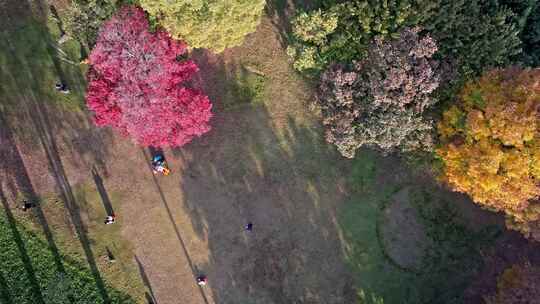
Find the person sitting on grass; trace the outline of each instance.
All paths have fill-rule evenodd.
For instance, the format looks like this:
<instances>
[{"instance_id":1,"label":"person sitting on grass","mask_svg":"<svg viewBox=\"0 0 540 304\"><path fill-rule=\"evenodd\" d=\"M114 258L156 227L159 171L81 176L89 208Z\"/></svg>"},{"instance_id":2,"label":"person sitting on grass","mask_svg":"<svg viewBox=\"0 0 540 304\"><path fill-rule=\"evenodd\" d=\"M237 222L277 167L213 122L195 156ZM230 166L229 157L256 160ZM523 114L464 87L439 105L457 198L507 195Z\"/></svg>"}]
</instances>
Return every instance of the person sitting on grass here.
<instances>
[{"instance_id":1,"label":"person sitting on grass","mask_svg":"<svg viewBox=\"0 0 540 304\"><path fill-rule=\"evenodd\" d=\"M164 156L160 154L157 155L152 158L152 165L153 173L156 174L159 172L163 173L164 175L168 175L170 171L166 166Z\"/></svg>"},{"instance_id":2,"label":"person sitting on grass","mask_svg":"<svg viewBox=\"0 0 540 304\"><path fill-rule=\"evenodd\" d=\"M114 214L106 216L105 221L104 219L104 223L108 225L108 224L112 224L115 223L115 215Z\"/></svg>"},{"instance_id":3,"label":"person sitting on grass","mask_svg":"<svg viewBox=\"0 0 540 304\"><path fill-rule=\"evenodd\" d=\"M36 204L28 201L29 200L24 199L22 202L22 207L20 208L24 211L26 211L36 206Z\"/></svg>"},{"instance_id":4,"label":"person sitting on grass","mask_svg":"<svg viewBox=\"0 0 540 304\"><path fill-rule=\"evenodd\" d=\"M61 93L68 94L70 92L66 84L62 82L57 82L55 85L55 89L58 91L63 92Z\"/></svg>"},{"instance_id":5,"label":"person sitting on grass","mask_svg":"<svg viewBox=\"0 0 540 304\"><path fill-rule=\"evenodd\" d=\"M196 280L198 285L200 286L204 286L206 285L208 280L206 276L205 275L201 275L196 278Z\"/></svg>"},{"instance_id":6,"label":"person sitting on grass","mask_svg":"<svg viewBox=\"0 0 540 304\"><path fill-rule=\"evenodd\" d=\"M165 162L164 159L163 155L159 154L160 155L155 155L152 160L152 165L154 172L154 173L161 172L163 167Z\"/></svg>"}]
</instances>

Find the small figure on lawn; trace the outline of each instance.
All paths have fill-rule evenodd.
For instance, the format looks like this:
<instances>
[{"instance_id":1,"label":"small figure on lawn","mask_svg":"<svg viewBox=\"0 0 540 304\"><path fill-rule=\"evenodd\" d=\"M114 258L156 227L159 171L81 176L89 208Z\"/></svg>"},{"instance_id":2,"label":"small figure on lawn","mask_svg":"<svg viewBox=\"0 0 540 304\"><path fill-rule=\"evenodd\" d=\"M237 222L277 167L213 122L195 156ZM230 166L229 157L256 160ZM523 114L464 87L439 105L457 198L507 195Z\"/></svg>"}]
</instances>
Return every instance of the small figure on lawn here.
<instances>
[{"instance_id":1,"label":"small figure on lawn","mask_svg":"<svg viewBox=\"0 0 540 304\"><path fill-rule=\"evenodd\" d=\"M24 211L26 211L36 206L36 204L28 201L29 200L24 199L22 202L22 207L20 208Z\"/></svg>"},{"instance_id":2,"label":"small figure on lawn","mask_svg":"<svg viewBox=\"0 0 540 304\"><path fill-rule=\"evenodd\" d=\"M253 223L252 222L248 222L244 227L246 231L251 232L252 232L253 227Z\"/></svg>"},{"instance_id":3,"label":"small figure on lawn","mask_svg":"<svg viewBox=\"0 0 540 304\"><path fill-rule=\"evenodd\" d=\"M115 223L115 218L116 218L114 214L106 216L105 221L104 219L104 223L108 225L108 224L112 224Z\"/></svg>"},{"instance_id":4,"label":"small figure on lawn","mask_svg":"<svg viewBox=\"0 0 540 304\"><path fill-rule=\"evenodd\" d=\"M204 286L206 285L208 280L206 276L205 275L201 275L196 278L196 280L198 285L200 286Z\"/></svg>"},{"instance_id":5,"label":"small figure on lawn","mask_svg":"<svg viewBox=\"0 0 540 304\"><path fill-rule=\"evenodd\" d=\"M107 260L109 263L113 263L117 261L116 260L113 254L109 249L110 248L106 247L106 256Z\"/></svg>"},{"instance_id":6,"label":"small figure on lawn","mask_svg":"<svg viewBox=\"0 0 540 304\"><path fill-rule=\"evenodd\" d=\"M156 174L159 172L165 174L163 175L168 175L170 172L166 163L163 155L162 154L158 154L153 157L152 162L153 173Z\"/></svg>"},{"instance_id":7,"label":"small figure on lawn","mask_svg":"<svg viewBox=\"0 0 540 304\"><path fill-rule=\"evenodd\" d=\"M57 82L55 85L55 89L58 91L63 93L66 94L70 93L70 91L65 83L61 82Z\"/></svg>"}]
</instances>

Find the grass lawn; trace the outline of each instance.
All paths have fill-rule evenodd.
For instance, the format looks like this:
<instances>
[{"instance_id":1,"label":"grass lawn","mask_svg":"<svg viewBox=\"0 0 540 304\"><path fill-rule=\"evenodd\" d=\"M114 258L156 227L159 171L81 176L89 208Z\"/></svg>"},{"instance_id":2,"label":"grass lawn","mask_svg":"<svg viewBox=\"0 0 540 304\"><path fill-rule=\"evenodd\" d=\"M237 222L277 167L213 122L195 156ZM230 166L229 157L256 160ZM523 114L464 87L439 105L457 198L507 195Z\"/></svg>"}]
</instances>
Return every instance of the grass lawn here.
<instances>
[{"instance_id":1,"label":"grass lawn","mask_svg":"<svg viewBox=\"0 0 540 304\"><path fill-rule=\"evenodd\" d=\"M459 223L460 212L456 207L437 195L438 190L427 185L416 185L412 187L409 178L400 178L391 181L387 176L392 174L384 163L389 161L377 156L371 151L363 151L355 158L350 181L355 191L340 212L339 221L346 240L346 249L348 262L355 276L359 303L460 303L463 290L469 285L473 275L482 265L480 250L492 245L498 231L493 227L486 227L477 233ZM420 255L412 248L404 247L395 251L402 255L414 255L418 260L418 266L412 269L400 264L389 252L389 246L400 246L384 238L383 231L389 223L385 221L384 212L396 199L397 193L408 187L408 201L416 213L417 221L428 241L422 248ZM400 231L396 231L392 234L407 238L408 228L405 221ZM398 171L407 169L393 161Z\"/></svg>"},{"instance_id":2,"label":"grass lawn","mask_svg":"<svg viewBox=\"0 0 540 304\"><path fill-rule=\"evenodd\" d=\"M18 223L10 209L6 207L5 198L2 198L5 204L4 212L0 216L0 242L2 249L0 253L0 297L3 303L9 304L42 303L86 303L104 303L103 292L107 294L111 303L137 303L127 294L114 288L109 284L105 283L105 291L100 290L97 286L88 267L77 259L61 253L60 258L61 263L58 265L56 258L42 239L22 225Z\"/></svg>"},{"instance_id":3,"label":"grass lawn","mask_svg":"<svg viewBox=\"0 0 540 304\"><path fill-rule=\"evenodd\" d=\"M38 156L42 147L39 143L39 138L45 138L37 132L35 126L40 124L34 121L37 104L43 104L49 113L54 113L55 117L50 124L54 127L46 131L58 137L61 144L71 143L74 135L80 135L82 129L66 128L71 122L68 117L82 126L87 120L84 104L85 81L84 74L86 67L79 64L80 55L79 44L72 39L59 46L56 42L61 34L55 22L49 19L46 25L28 16L19 16L21 20L16 26L3 30L0 34L0 76L2 80L0 87L0 112L6 119L18 143L24 145L27 151L33 148ZM74 221L61 198L55 194L43 194L40 200L44 219L50 227L55 245L62 254L62 262L66 268L66 283L80 303L101 303L99 291L87 266L94 263L110 293L111 301L118 303L129 303L143 301L144 289L129 243L122 238L120 222L114 225L104 225L103 220L106 214L102 196L91 176L84 183L79 182L72 189L82 223L78 231L74 226ZM14 303L42 303L35 297L40 293L45 294L59 274L53 264L53 254L48 250L43 228L38 216L14 210L10 218L2 218L1 229L10 233L2 233L2 248L9 248L4 251L0 263L9 296ZM59 81L65 82L70 90L70 94L63 94L55 89L55 84ZM113 208L122 198L115 192L106 194ZM36 276L37 285L28 290L25 285L26 278ZM11 206L26 194L22 193L14 197L10 194L8 199ZM110 264L106 258L109 251L117 261ZM81 243L88 247L94 258L90 260ZM29 259L19 260L25 253ZM17 252L26 247L27 253ZM79 237L82 232L88 241ZM10 277L9 273L16 273L20 275ZM46 166L46 158L40 161Z\"/></svg>"}]
</instances>

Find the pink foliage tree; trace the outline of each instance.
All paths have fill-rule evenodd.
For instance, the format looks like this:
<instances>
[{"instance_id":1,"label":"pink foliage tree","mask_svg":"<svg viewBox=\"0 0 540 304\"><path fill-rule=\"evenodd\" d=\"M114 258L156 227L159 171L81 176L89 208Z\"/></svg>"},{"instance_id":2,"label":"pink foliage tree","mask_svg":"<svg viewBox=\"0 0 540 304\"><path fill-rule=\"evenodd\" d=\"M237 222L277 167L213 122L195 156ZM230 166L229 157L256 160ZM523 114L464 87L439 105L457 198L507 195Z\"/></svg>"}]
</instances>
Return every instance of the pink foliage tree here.
<instances>
[{"instance_id":1,"label":"pink foliage tree","mask_svg":"<svg viewBox=\"0 0 540 304\"><path fill-rule=\"evenodd\" d=\"M179 56L186 52L186 45L171 38L166 32L159 30L155 33L149 32L149 25L143 10L138 7L126 6L101 27L96 45L89 57L91 67L88 73L89 82L86 98L89 108L95 113L94 120L98 126L111 126L132 137L140 144L155 146L181 146L210 130L209 120L212 116L210 100L200 91L182 85L199 69L193 61L180 60Z\"/></svg>"}]
</instances>

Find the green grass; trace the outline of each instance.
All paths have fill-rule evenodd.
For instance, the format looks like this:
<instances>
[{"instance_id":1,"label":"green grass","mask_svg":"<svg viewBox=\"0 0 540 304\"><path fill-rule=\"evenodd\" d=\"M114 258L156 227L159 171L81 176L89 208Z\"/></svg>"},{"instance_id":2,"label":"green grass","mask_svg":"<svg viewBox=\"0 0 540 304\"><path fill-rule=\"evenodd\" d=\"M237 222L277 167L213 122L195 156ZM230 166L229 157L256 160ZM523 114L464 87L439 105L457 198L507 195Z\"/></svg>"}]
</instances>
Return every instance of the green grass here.
<instances>
[{"instance_id":1,"label":"green grass","mask_svg":"<svg viewBox=\"0 0 540 304\"><path fill-rule=\"evenodd\" d=\"M247 104L256 105L263 103L266 95L266 87L267 89L266 77L262 74L253 72L251 68L247 68L243 65L235 70L231 71L232 74L229 80L226 92L226 96L224 96L224 105L225 109L233 109Z\"/></svg>"},{"instance_id":2,"label":"green grass","mask_svg":"<svg viewBox=\"0 0 540 304\"><path fill-rule=\"evenodd\" d=\"M133 249L128 241L121 236L122 222L120 218L114 225L104 225L103 221L106 215L102 200L94 185L90 182L73 188L75 198L80 207L80 211L86 218L85 225L91 249L94 254L100 273L113 287L126 293L136 300L142 300L144 289L137 267L133 262ZM62 201L53 194L42 199L42 208L49 224L52 228L56 243L60 250L82 264L87 262L79 240L66 220L69 216ZM40 235L42 230L40 226L32 221L23 219L24 225L36 235ZM118 202L122 201L122 196L111 191L108 195L114 209ZM107 249L112 253L116 261L115 263L109 263L106 259Z\"/></svg>"},{"instance_id":3,"label":"green grass","mask_svg":"<svg viewBox=\"0 0 540 304\"><path fill-rule=\"evenodd\" d=\"M62 47L57 49L56 41L60 33L52 21L46 26L34 20L28 20L24 26L4 31L0 35L0 74L2 81L0 88L0 94L3 98L1 105L6 110L18 110L23 95L29 98L33 98L42 102L51 102L71 110L79 110L83 105L84 98L85 82L78 59L79 49L78 43L72 40L65 43ZM71 94L63 94L55 90L54 86L63 77L71 90Z\"/></svg>"},{"instance_id":4,"label":"green grass","mask_svg":"<svg viewBox=\"0 0 540 304\"><path fill-rule=\"evenodd\" d=\"M6 212L0 215L0 266L0 297L2 303L24 304L29 303L69 303L65 301L69 296L73 303L103 303L103 299L100 294L90 270L71 257L62 254L61 259L65 273L61 272L58 268L53 255L44 241L38 236L31 232L23 226L17 223L11 214ZM123 292L118 291L106 283L106 289L112 303L136 303L133 299Z\"/></svg>"},{"instance_id":5,"label":"green grass","mask_svg":"<svg viewBox=\"0 0 540 304\"><path fill-rule=\"evenodd\" d=\"M410 187L410 181L405 180L397 184L382 181L378 174L384 174L375 153L362 151L354 161L349 181L353 186L353 193L346 204L342 207L338 215L339 223L346 241L345 245L347 262L354 276L358 295L358 303L398 304L405 303L461 303L461 296L465 287L469 285L475 269L482 266L480 254L481 249L491 245L491 241L497 236L491 231L483 231L476 233L458 223L459 212L452 205L429 194L438 191L419 184L421 191L411 191L409 200L420 216L419 220L432 244L427 248L422 261L420 271L411 271L399 266L387 255L379 232L384 224L382 215L384 210L392 201L392 196L404 187Z\"/></svg>"}]
</instances>

